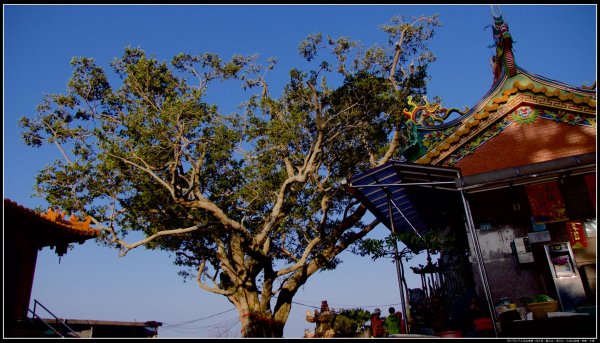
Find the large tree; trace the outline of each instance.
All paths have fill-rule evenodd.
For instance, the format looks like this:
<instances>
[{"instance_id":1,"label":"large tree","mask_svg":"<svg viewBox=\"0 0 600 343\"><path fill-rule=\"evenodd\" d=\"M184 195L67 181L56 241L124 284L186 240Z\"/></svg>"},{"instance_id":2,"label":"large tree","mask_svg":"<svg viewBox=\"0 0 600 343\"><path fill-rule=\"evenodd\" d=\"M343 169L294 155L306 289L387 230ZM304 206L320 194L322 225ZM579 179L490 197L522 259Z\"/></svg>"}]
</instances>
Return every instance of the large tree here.
<instances>
[{"instance_id":1,"label":"large tree","mask_svg":"<svg viewBox=\"0 0 600 343\"><path fill-rule=\"evenodd\" d=\"M38 106L35 118L21 117L24 141L29 145L56 144L62 156L37 175L37 190L51 205L88 217L103 231L102 242L118 247L122 255L139 246L172 252L183 276L196 278L199 288L225 296L238 310L244 336L281 337L297 290L317 271L335 268L339 254L371 232L379 222L361 223L366 210L345 191L343 180L357 173L382 164L400 155L408 137L406 120L401 116L409 95L418 100L425 92L428 64L435 59L425 46L439 24L435 16L414 18L395 17L382 28L390 37L386 44L366 48L346 37L332 38L317 34L309 35L298 48L308 62L307 70L293 69L279 98L271 96L266 75L275 65L273 58L260 65L255 56L234 56L229 62L212 53L198 55L180 54L168 64L131 47L111 63L119 89L111 86L107 73L90 58L72 58L73 73L65 94L51 94ZM249 94L237 113L225 114L205 100L208 87L216 81L240 82ZM142 232L140 241L126 241L130 232Z\"/></svg>"}]
</instances>

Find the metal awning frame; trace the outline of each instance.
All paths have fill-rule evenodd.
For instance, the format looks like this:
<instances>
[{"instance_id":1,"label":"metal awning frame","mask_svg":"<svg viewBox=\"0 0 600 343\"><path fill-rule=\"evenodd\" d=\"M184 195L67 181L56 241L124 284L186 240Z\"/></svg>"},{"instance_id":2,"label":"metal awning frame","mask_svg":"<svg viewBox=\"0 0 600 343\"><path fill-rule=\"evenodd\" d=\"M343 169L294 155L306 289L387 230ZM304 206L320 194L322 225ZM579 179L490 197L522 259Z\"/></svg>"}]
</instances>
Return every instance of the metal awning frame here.
<instances>
[{"instance_id":1,"label":"metal awning frame","mask_svg":"<svg viewBox=\"0 0 600 343\"><path fill-rule=\"evenodd\" d=\"M407 190L407 186L417 186L424 189L436 189L456 191L455 179L460 176L460 170L455 168L441 167L426 165L420 165L396 161L391 161L383 165L367 171L351 179L348 184L353 195L359 200L391 231L390 214L387 207L387 197L393 200L393 207L396 232L409 231L417 232L420 237L429 228L426 219L414 205L413 195Z\"/></svg>"},{"instance_id":2,"label":"metal awning frame","mask_svg":"<svg viewBox=\"0 0 600 343\"><path fill-rule=\"evenodd\" d=\"M396 209L405 221L420 238L421 236L418 231L391 197L390 191L386 187L428 186L434 186L454 184L455 188L449 188L449 190L460 191L465 213L467 228L471 238L471 242L475 250L475 255L477 262L480 279L483 287L489 310L493 320L495 334L498 335L497 322L497 316L495 312L487 275L479 243L469 205L463 190L456 187L456 181L438 181L436 182L423 182L388 184L366 185L357 185L349 184L349 187L360 188L379 187L386 195L388 205L390 228L392 235L396 233L394 221L394 214L392 208L392 204ZM398 249L396 241L394 247L401 301L403 307L404 313L408 314L405 297L403 289L402 278L398 260ZM460 171L457 171L457 179L460 179ZM378 218L385 224L384 218ZM366 196L362 197L368 201Z\"/></svg>"}]
</instances>

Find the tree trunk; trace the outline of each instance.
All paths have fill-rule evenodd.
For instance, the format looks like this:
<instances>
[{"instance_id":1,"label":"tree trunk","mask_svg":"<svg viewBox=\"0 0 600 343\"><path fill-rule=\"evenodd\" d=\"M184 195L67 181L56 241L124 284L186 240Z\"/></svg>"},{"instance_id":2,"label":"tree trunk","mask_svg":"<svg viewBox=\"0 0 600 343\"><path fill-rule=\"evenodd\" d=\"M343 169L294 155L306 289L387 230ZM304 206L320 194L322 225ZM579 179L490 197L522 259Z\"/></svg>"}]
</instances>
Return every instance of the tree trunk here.
<instances>
[{"instance_id":1,"label":"tree trunk","mask_svg":"<svg viewBox=\"0 0 600 343\"><path fill-rule=\"evenodd\" d=\"M250 294L246 293L242 298L230 298L238 310L241 326L241 335L245 338L261 337L266 338L282 338L284 327L289 315L291 308L291 303L285 302L282 304L279 298L279 305L275 307L275 313L268 308L262 308L258 299L258 294ZM271 301L262 301L267 304Z\"/></svg>"},{"instance_id":2,"label":"tree trunk","mask_svg":"<svg viewBox=\"0 0 600 343\"><path fill-rule=\"evenodd\" d=\"M274 318L273 314L267 313L255 312L251 312L241 316L242 329L241 332L243 338L283 338L283 331L285 323Z\"/></svg>"}]
</instances>

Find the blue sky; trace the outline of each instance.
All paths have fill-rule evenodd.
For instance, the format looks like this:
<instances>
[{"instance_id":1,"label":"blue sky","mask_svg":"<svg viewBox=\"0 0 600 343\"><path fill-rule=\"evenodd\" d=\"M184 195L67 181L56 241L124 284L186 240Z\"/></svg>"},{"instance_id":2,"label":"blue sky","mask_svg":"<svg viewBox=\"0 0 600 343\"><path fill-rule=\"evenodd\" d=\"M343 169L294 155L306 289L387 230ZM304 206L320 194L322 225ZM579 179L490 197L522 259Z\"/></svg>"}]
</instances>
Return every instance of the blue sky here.
<instances>
[{"instance_id":1,"label":"blue sky","mask_svg":"<svg viewBox=\"0 0 600 343\"><path fill-rule=\"evenodd\" d=\"M492 23L489 5L296 5L108 6L4 5L3 124L4 197L30 208L48 207L43 199L33 197L34 175L46 164L60 156L52 146L36 149L25 146L21 141L17 120L22 116L33 116L44 94L65 92L71 72L69 62L73 56L93 57L104 68L128 46L140 47L150 54L167 61L180 52L195 54L212 51L226 59L237 53L248 54L258 53L264 59L275 55L280 63L270 75L270 90L281 89L289 69L303 64L297 48L300 41L309 34L319 32L333 36L350 36L367 46L386 43L386 35L377 27L396 15L430 15L438 12L442 24L429 46L438 59L430 66L429 99L438 94L446 107L471 107L490 89L493 75L488 61L494 50L487 47L493 43L491 30L483 28ZM235 310L219 314L234 308L225 298L202 291L194 282L184 283L166 253L138 249L119 259L115 251L89 241L70 250L61 260L47 247L39 253L32 295L61 318L134 321L156 320L165 323L159 330L159 337L238 337L240 328ZM597 78L597 7L593 5L502 5L501 10L515 40L514 49L516 63L528 71L575 86L592 83ZM367 309L400 303L394 264L387 260L374 261L344 253L345 262L334 271L320 273L310 279L298 294L284 333L286 337L302 337L304 329L314 330L314 325L304 321L304 311L326 299L332 308L362 307ZM212 89L208 97L225 111L233 111L243 96L237 88L224 85ZM386 235L382 225L372 235L378 237ZM412 275L408 281L411 288L419 285ZM424 263L420 257L412 263Z\"/></svg>"}]
</instances>

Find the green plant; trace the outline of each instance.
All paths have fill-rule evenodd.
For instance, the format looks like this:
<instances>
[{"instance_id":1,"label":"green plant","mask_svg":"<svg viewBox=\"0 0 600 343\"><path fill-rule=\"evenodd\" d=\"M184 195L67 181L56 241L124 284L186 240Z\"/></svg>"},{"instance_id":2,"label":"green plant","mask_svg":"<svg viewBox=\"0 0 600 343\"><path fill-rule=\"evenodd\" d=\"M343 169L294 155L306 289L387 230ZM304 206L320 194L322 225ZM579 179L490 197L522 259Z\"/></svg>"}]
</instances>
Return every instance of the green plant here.
<instances>
[{"instance_id":1,"label":"green plant","mask_svg":"<svg viewBox=\"0 0 600 343\"><path fill-rule=\"evenodd\" d=\"M432 253L434 254L447 248L455 246L456 242L455 238L450 229L450 228L441 229L437 228L433 228L425 234L420 237L414 233L409 231L400 233L397 234L399 240L403 242L414 254L418 254L424 250L428 249Z\"/></svg>"},{"instance_id":2,"label":"green plant","mask_svg":"<svg viewBox=\"0 0 600 343\"><path fill-rule=\"evenodd\" d=\"M358 308L356 309L348 309L342 310L337 313L333 328L337 337L355 337L356 333L358 329L363 327L368 320L370 320L371 312Z\"/></svg>"}]
</instances>

